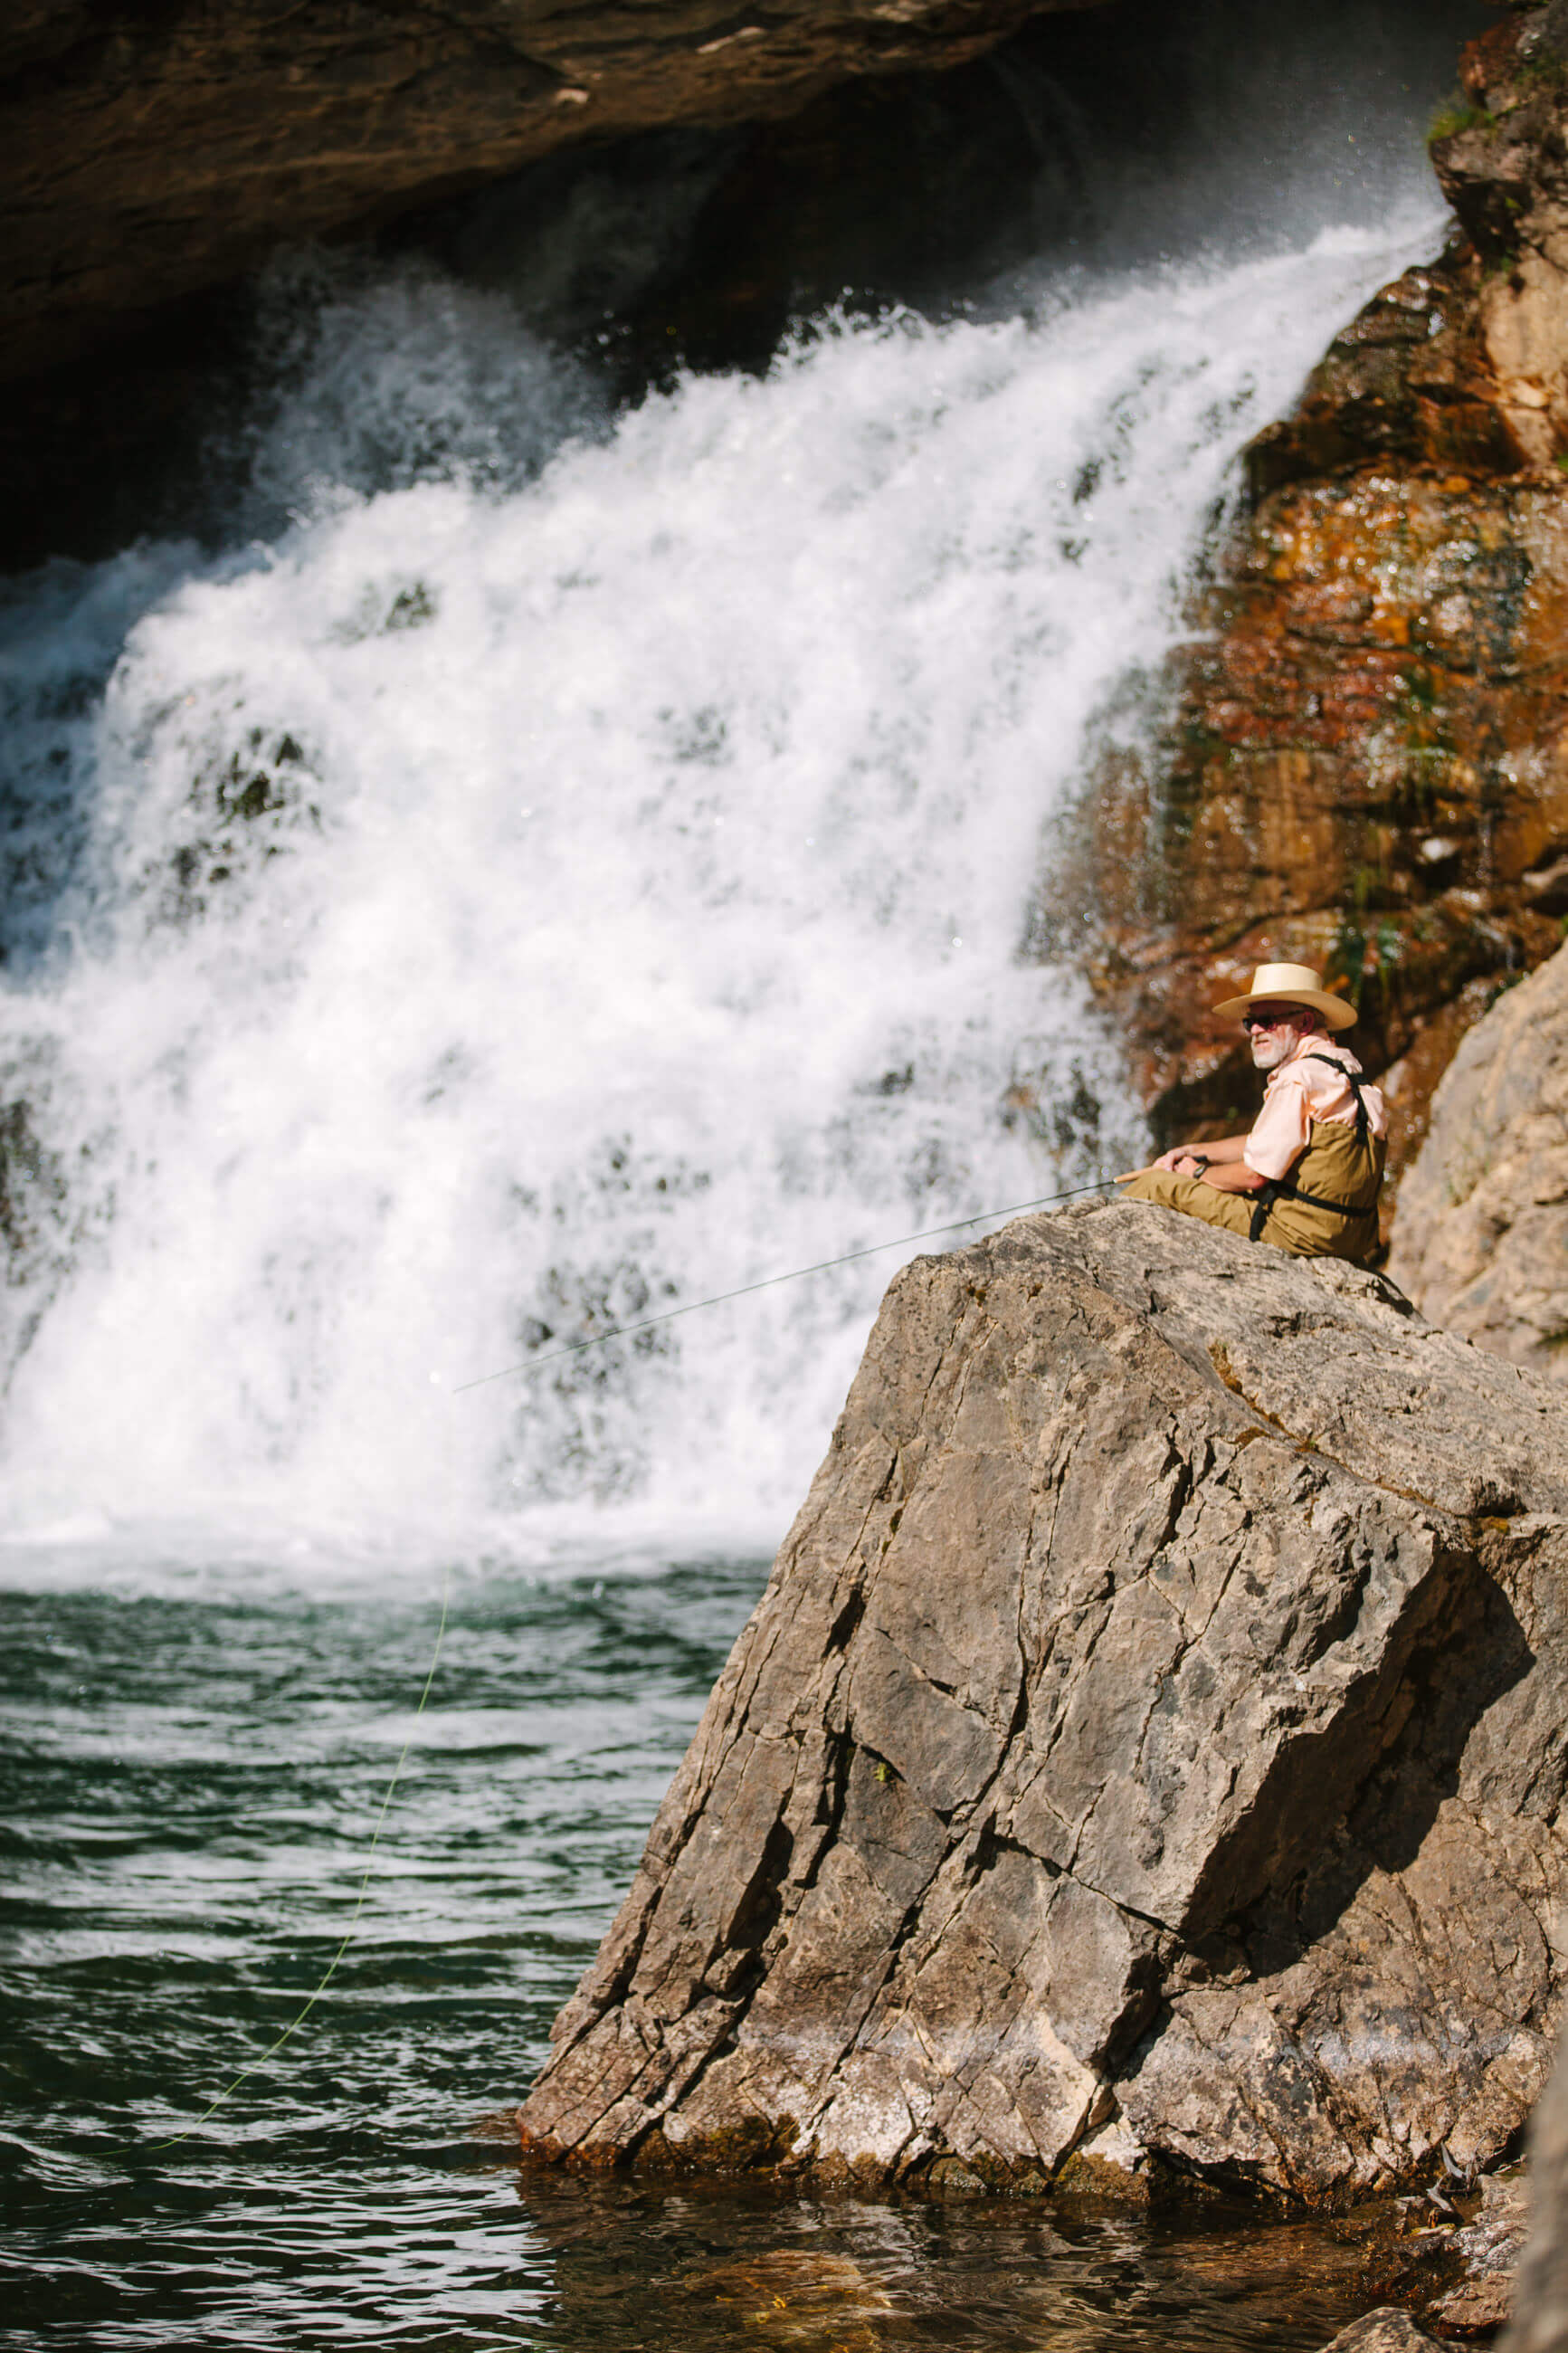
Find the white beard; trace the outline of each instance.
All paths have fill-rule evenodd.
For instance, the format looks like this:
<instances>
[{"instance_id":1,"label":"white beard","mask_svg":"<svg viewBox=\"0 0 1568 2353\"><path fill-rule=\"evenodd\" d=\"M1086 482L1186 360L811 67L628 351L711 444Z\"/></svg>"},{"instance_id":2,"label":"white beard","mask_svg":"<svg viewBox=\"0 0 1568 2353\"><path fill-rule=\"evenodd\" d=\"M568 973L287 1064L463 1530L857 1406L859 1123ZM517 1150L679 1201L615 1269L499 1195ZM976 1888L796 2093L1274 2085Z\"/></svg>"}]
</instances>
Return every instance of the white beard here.
<instances>
[{"instance_id":1,"label":"white beard","mask_svg":"<svg viewBox=\"0 0 1568 2353\"><path fill-rule=\"evenodd\" d=\"M1267 1030L1256 1030L1251 1033L1251 1054L1256 1069L1271 1071L1284 1062L1302 1037L1308 1034L1289 1025L1279 1025Z\"/></svg>"}]
</instances>

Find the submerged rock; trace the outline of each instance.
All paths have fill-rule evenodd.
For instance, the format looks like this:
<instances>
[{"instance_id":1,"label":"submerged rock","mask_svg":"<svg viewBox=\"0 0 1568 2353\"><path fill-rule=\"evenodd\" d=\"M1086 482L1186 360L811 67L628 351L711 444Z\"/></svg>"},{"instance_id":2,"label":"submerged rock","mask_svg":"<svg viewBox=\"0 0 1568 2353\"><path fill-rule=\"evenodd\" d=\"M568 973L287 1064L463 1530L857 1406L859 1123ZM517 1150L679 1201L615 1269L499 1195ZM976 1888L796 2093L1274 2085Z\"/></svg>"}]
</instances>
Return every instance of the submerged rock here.
<instances>
[{"instance_id":1,"label":"submerged rock","mask_svg":"<svg viewBox=\"0 0 1568 2353\"><path fill-rule=\"evenodd\" d=\"M981 1245L905 1269L890 1289L829 1451L661 1810L623 1911L554 2031L554 2052L520 2116L526 2147L574 2163L747 2166L879 2179L938 2176L1024 2189L1081 2177L1129 2186L1163 2167L1322 2200L1423 2175L1443 2144L1460 2166L1495 2164L1545 2079L1559 1999L1554 1921L1567 1875L1555 1822L1568 1771L1561 1734L1568 1638L1568 1399L1425 1323L1382 1277L1326 1261L1308 1264L1142 1205L1113 1204L1022 1220Z\"/></svg>"},{"instance_id":2,"label":"submerged rock","mask_svg":"<svg viewBox=\"0 0 1568 2353\"><path fill-rule=\"evenodd\" d=\"M1552 1379L1568 1380L1568 950L1563 949L1522 985L1506 992L1466 1038L1434 1098L1428 1137L1402 1187L1390 1272L1431 1319Z\"/></svg>"},{"instance_id":3,"label":"submerged rock","mask_svg":"<svg viewBox=\"0 0 1568 2353\"><path fill-rule=\"evenodd\" d=\"M1407 2314L1394 2307L1381 2307L1363 2316L1333 2338L1323 2353L1439 2353L1437 2341L1419 2329Z\"/></svg>"}]
</instances>

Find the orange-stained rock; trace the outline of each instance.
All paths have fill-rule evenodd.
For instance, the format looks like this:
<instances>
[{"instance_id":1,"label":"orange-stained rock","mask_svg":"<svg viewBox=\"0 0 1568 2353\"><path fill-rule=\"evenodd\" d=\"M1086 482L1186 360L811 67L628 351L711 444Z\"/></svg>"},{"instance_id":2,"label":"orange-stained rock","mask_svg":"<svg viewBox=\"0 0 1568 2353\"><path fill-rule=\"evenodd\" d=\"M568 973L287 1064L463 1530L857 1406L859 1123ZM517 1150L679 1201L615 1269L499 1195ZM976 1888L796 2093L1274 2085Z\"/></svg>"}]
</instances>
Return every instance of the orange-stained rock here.
<instances>
[{"instance_id":1,"label":"orange-stained rock","mask_svg":"<svg viewBox=\"0 0 1568 2353\"><path fill-rule=\"evenodd\" d=\"M1218 1132L1252 1113L1256 1083L1237 1036L1205 1010L1267 957L1320 964L1362 1010L1354 1041L1370 1069L1388 1073L1396 1170L1419 1141L1432 1089L1465 1029L1507 981L1552 952L1568 914L1568 7L1517 12L1464 54L1468 105L1434 142L1434 161L1465 231L1438 261L1386 287L1333 343L1292 417L1261 434L1247 454L1250 507L1194 617L1205 632L1173 659L1163 733L1150 758L1110 758L1089 795L1073 886L1100 914L1090 960L1093 981L1130 1035L1135 1078L1164 1133Z\"/></svg>"}]
</instances>

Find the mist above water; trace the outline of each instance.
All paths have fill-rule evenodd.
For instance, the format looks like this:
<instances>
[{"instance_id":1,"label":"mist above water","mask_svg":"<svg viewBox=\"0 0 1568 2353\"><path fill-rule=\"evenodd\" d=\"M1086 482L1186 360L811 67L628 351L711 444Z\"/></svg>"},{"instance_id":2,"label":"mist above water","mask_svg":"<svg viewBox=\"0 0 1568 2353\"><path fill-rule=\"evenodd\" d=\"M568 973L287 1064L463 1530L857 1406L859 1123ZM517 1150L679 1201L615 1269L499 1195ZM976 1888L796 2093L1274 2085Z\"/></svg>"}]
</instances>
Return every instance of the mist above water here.
<instances>
[{"instance_id":1,"label":"mist above water","mask_svg":"<svg viewBox=\"0 0 1568 2353\"><path fill-rule=\"evenodd\" d=\"M969 315L826 316L756 373L682 374L631 408L521 280L512 229L456 275L428 259L302 264L274 277L243 514L222 552L169 540L20 583L3 618L15 809L2 1044L14 1256L3 1506L12 1536L99 1539L122 1527L284 1528L357 1541L519 1543L562 1525L774 1537L811 1472L899 1251L458 1398L461 1383L630 1318L1125 1166L1141 1129L1078 979L1022 955L1051 824L1081 772L1085 740L1130 665L1152 663L1180 628L1180 586L1247 437L1284 406L1338 323L1442 230L1408 96L1399 137L1376 105L1377 171L1337 177L1341 114L1301 139L1300 219L1269 213L1264 162L1237 124L1215 240L1160 267L1107 196L1094 240L1075 230L1028 264L980 242ZM572 315L571 237L617 202L611 164L597 207L564 205L540 227L532 282ZM1149 219L1148 160L1124 168L1125 219ZM665 249L692 234L697 203L682 182ZM1250 174L1258 216L1226 237Z\"/></svg>"},{"instance_id":2,"label":"mist above water","mask_svg":"<svg viewBox=\"0 0 1568 2353\"><path fill-rule=\"evenodd\" d=\"M1096 278L1306 248L1320 232L1381 224L1436 196L1421 144L1427 121L1454 86L1460 45L1494 21L1487 0L1199 0L1174 11L1163 0L1116 0L1040 18L964 69L941 77L870 78L842 86L792 120L750 132L654 133L605 154L588 173L568 153L414 227L411 241L475 288L501 294L531 326L607 350L621 380L659 376L671 362L766 364L788 322L843 303L856 315L902 306L929 318L1039 315Z\"/></svg>"}]
</instances>

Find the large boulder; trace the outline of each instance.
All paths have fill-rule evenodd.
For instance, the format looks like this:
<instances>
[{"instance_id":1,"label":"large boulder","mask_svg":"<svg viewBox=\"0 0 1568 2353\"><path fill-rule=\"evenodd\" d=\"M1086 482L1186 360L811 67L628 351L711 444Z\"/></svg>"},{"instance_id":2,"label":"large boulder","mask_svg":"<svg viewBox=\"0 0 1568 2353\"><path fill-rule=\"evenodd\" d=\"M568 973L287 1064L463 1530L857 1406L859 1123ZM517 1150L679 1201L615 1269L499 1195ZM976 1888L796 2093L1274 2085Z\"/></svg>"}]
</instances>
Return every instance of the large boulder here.
<instances>
[{"instance_id":1,"label":"large boulder","mask_svg":"<svg viewBox=\"0 0 1568 2353\"><path fill-rule=\"evenodd\" d=\"M624 1907L554 2032L554 2052L520 2116L527 2147L573 2163L764 2167L870 2179L945 2177L1027 2189L1062 2178L1135 2191L1152 2171L1184 2169L1322 2200L1420 2175L1443 2143L1460 2166L1495 2162L1545 2079L1558 2008L1568 1633L1568 1402L1552 1387L1426 1324L1384 1278L1329 1261L1306 1264L1151 1207L1116 1203L1022 1220L976 1247L909 1266L892 1284L826 1460L662 1807Z\"/></svg>"},{"instance_id":2,"label":"large boulder","mask_svg":"<svg viewBox=\"0 0 1568 2353\"><path fill-rule=\"evenodd\" d=\"M1568 1378L1568 955L1565 948L1521 986L1506 992L1464 1039L1434 1099L1427 1139L1401 1187L1390 1272L1428 1317L1493 1352L1557 1381Z\"/></svg>"}]
</instances>

